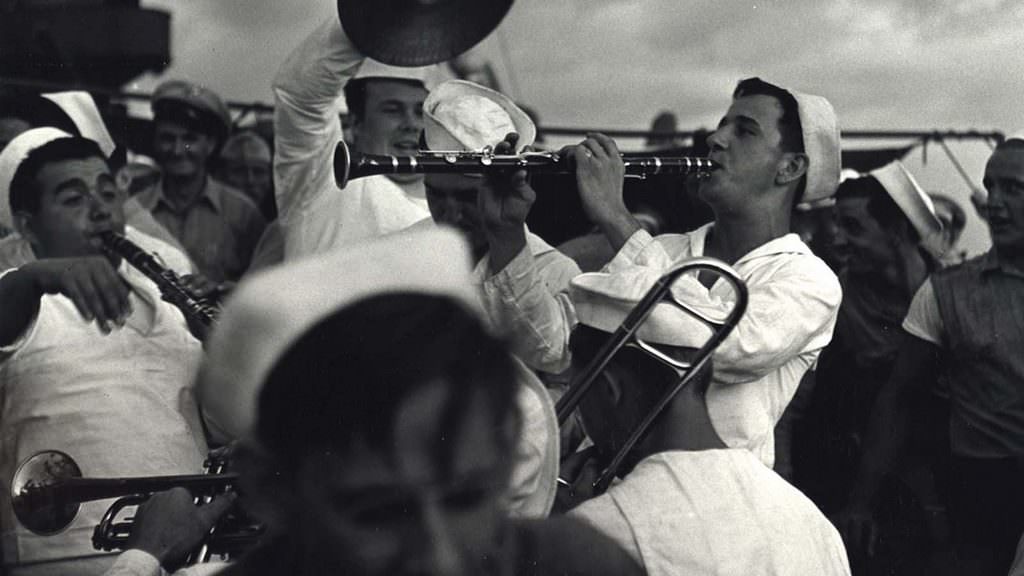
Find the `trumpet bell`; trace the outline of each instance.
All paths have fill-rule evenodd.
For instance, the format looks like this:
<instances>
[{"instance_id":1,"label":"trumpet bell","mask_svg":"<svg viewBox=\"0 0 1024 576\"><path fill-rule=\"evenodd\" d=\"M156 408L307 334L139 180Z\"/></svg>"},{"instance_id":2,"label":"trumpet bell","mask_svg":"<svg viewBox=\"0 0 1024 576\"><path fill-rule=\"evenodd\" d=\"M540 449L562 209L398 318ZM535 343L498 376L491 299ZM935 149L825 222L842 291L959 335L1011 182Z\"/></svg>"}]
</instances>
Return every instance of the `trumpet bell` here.
<instances>
[{"instance_id":1,"label":"trumpet bell","mask_svg":"<svg viewBox=\"0 0 1024 576\"><path fill-rule=\"evenodd\" d=\"M41 489L71 478L79 478L83 475L76 462L68 455L59 451L45 451L36 454L24 461L17 470L13 478L11 487L12 507L19 522L27 529L39 535L51 535L61 532L71 524L80 509L80 503L64 501L50 497L47 491Z\"/></svg>"},{"instance_id":2,"label":"trumpet bell","mask_svg":"<svg viewBox=\"0 0 1024 576\"><path fill-rule=\"evenodd\" d=\"M478 43L497 27L511 6L513 0L337 0L339 18L346 33L360 51L374 59L389 65L412 67L442 62L463 53Z\"/></svg>"}]
</instances>

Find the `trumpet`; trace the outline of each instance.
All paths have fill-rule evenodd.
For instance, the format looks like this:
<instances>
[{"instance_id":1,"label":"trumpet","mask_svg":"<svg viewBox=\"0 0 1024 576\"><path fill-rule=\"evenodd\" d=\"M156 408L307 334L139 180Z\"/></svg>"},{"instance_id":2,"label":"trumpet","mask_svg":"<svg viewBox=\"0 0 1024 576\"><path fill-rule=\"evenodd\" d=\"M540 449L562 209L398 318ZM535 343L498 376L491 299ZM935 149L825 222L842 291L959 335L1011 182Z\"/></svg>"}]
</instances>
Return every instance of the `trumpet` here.
<instances>
[{"instance_id":1,"label":"trumpet","mask_svg":"<svg viewBox=\"0 0 1024 576\"><path fill-rule=\"evenodd\" d=\"M644 435L657 417L690 382L700 375L715 350L735 327L747 308L748 294L746 284L730 266L713 258L702 257L689 260L660 277L594 356L571 382L567 391L556 403L556 413L559 426L563 426L615 355L627 345L638 348L662 363L675 369L679 375L678 381L663 394L632 432L593 484L596 494L603 493L608 487L628 454ZM681 361L666 354L638 336L639 329L657 305L664 302L673 305L700 321L712 329L712 334L689 361ZM683 274L702 271L711 272L725 279L732 287L736 299L728 314L722 319L714 318L677 298L671 291L672 286Z\"/></svg>"},{"instance_id":2,"label":"trumpet","mask_svg":"<svg viewBox=\"0 0 1024 576\"><path fill-rule=\"evenodd\" d=\"M334 173L337 186L343 189L349 181L371 175L386 174L414 174L439 173L475 174L517 169L522 169L531 173L570 174L574 168L565 158L555 152L528 152L517 155L495 155L490 147L481 152L443 151L422 151L415 156L369 155L354 152L342 141L336 145L334 156ZM678 156L622 156L626 176L642 178L660 174L691 175L706 177L715 169L715 163L710 158Z\"/></svg>"},{"instance_id":3,"label":"trumpet","mask_svg":"<svg viewBox=\"0 0 1024 576\"><path fill-rule=\"evenodd\" d=\"M20 524L33 533L46 536L60 533L73 522L84 502L113 498L119 498L109 508L94 531L93 544L97 550L111 550L125 548L133 525L129 520L118 521L119 513L126 507L141 504L154 493L181 486L191 491L198 499L234 489L238 476L234 473L200 474L113 478L83 478L80 467L69 455L59 451L42 451L28 458L17 469L11 484L11 500L14 513ZM263 526L229 515L233 530L225 529L219 524L207 540L201 554L205 560L211 554L234 553L254 544L263 531ZM207 469L223 470L222 460L207 461Z\"/></svg>"},{"instance_id":4,"label":"trumpet","mask_svg":"<svg viewBox=\"0 0 1024 576\"><path fill-rule=\"evenodd\" d=\"M181 280L175 272L159 264L156 259L125 237L111 231L106 231L99 236L105 251L122 257L156 284L165 298L181 310L185 317L209 329L215 322L218 312L217 307L195 296L183 285Z\"/></svg>"}]
</instances>

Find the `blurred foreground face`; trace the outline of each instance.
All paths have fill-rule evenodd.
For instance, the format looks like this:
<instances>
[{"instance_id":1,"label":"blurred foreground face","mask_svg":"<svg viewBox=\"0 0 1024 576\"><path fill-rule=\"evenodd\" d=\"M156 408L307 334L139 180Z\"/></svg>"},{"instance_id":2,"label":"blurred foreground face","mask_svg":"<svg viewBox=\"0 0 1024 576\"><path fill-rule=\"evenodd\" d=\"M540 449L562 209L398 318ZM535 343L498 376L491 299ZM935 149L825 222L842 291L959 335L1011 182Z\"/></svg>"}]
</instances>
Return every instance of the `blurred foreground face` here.
<instances>
[{"instance_id":1,"label":"blurred foreground face","mask_svg":"<svg viewBox=\"0 0 1024 576\"><path fill-rule=\"evenodd\" d=\"M326 557L324 568L347 574L370 575L479 575L496 573L495 566L500 565L504 520L502 496L507 487L509 469L507 456L501 453L493 414L478 391L454 410L449 402L450 387L439 380L415 391L402 402L396 413L387 454L361 443L348 454L320 454L306 458L297 473L296 486L301 512L296 536L303 537L313 555ZM457 437L442 437L442 422L455 417Z\"/></svg>"}]
</instances>

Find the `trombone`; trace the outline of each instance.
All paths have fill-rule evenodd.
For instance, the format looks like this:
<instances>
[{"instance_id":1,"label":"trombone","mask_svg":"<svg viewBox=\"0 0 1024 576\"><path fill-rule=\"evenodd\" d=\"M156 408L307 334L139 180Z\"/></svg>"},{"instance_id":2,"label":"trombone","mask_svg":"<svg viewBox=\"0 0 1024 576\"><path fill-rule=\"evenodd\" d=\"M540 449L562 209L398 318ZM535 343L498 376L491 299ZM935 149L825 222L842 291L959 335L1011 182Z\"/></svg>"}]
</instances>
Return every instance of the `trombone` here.
<instances>
[{"instance_id":1,"label":"trombone","mask_svg":"<svg viewBox=\"0 0 1024 576\"><path fill-rule=\"evenodd\" d=\"M595 494L603 493L614 478L619 467L635 445L644 435L654 421L682 389L698 376L709 361L714 351L731 332L745 312L748 302L748 291L745 283L731 267L715 258L699 257L687 261L660 277L591 360L571 382L567 391L555 404L559 426L563 426L615 355L626 345L635 346L662 363L676 369L680 376L677 382L664 393L633 431L594 483ZM675 359L639 337L638 331L657 305L663 302L675 306L703 323L712 329L712 334L689 362ZM731 309L724 319L716 319L677 298L671 291L672 285L685 273L711 272L726 280L732 286L736 299Z\"/></svg>"},{"instance_id":2,"label":"trombone","mask_svg":"<svg viewBox=\"0 0 1024 576\"><path fill-rule=\"evenodd\" d=\"M84 502L116 498L94 530L93 545L98 550L125 549L132 530L131 518L118 522L119 513L126 507L141 504L154 493L180 486L188 489L200 500L236 488L237 473L227 473L111 478L83 478L80 466L68 455L59 451L42 451L28 458L20 465L13 478L11 488L11 500L14 513L20 524L33 533L45 536L60 533L73 522ZM263 530L263 525L241 522L229 513L225 518L231 522L233 532L223 528L224 520L216 526L198 554L200 562L212 555L234 553L255 544ZM223 470L222 460L207 461L207 469Z\"/></svg>"}]
</instances>

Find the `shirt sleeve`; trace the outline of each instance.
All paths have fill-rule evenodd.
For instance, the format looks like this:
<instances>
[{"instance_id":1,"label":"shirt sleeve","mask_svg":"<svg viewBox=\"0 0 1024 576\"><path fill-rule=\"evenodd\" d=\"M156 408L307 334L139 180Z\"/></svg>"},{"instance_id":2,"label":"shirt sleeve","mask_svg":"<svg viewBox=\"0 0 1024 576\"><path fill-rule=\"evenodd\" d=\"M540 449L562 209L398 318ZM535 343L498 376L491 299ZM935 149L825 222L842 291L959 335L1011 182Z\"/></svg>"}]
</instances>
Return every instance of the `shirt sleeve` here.
<instances>
[{"instance_id":1,"label":"shirt sleeve","mask_svg":"<svg viewBox=\"0 0 1024 576\"><path fill-rule=\"evenodd\" d=\"M167 572L162 568L158 560L153 556L146 552L136 549L129 549L119 555L112 566L104 573L104 576L167 576Z\"/></svg>"},{"instance_id":2,"label":"shirt sleeve","mask_svg":"<svg viewBox=\"0 0 1024 576\"><path fill-rule=\"evenodd\" d=\"M917 291L912 301L906 316L902 324L903 329L910 334L921 339L941 347L944 340L945 330L931 278L928 278Z\"/></svg>"},{"instance_id":3,"label":"shirt sleeve","mask_svg":"<svg viewBox=\"0 0 1024 576\"><path fill-rule=\"evenodd\" d=\"M12 343L5 346L0 346L0 363L11 357L29 341L36 330L39 316L38 312L34 315L25 329ZM12 268L0 273L1 278L17 270L16 268ZM42 301L40 301L40 306L42 305Z\"/></svg>"},{"instance_id":4,"label":"shirt sleeve","mask_svg":"<svg viewBox=\"0 0 1024 576\"><path fill-rule=\"evenodd\" d=\"M747 278L748 304L745 312L733 330L715 352L713 357L717 381L724 383L740 383L756 380L777 369L799 354L824 348L830 342L842 296L842 290L838 280L824 263L808 254L780 255L788 260L768 276L757 280ZM679 261L645 231L639 229L605 267L606 272L625 273L638 267L664 271L672 269ZM732 309L735 299L731 290L721 291L707 288L692 274L678 279L673 286L673 296L713 319L724 319ZM687 315L684 321L691 329L680 329L680 346L700 348L709 335L705 324Z\"/></svg>"},{"instance_id":5,"label":"shirt sleeve","mask_svg":"<svg viewBox=\"0 0 1024 576\"><path fill-rule=\"evenodd\" d=\"M513 350L532 369L553 373L559 373L567 368L571 359L568 348L569 337L576 324L575 310L566 292L552 294L537 270L537 264L527 245L505 268L484 281L483 288L484 304L495 326L499 327L511 341Z\"/></svg>"},{"instance_id":6,"label":"shirt sleeve","mask_svg":"<svg viewBox=\"0 0 1024 576\"><path fill-rule=\"evenodd\" d=\"M586 522L610 538L618 544L636 560L642 562L639 545L636 540L636 535L612 497L606 494L587 501L568 512L567 516Z\"/></svg>"},{"instance_id":7,"label":"shirt sleeve","mask_svg":"<svg viewBox=\"0 0 1024 576\"><path fill-rule=\"evenodd\" d=\"M333 192L336 188L333 175L333 157L336 143L342 140L342 129L338 113L337 102L344 86L353 76L364 59L344 33L337 18L330 18L321 25L295 49L282 66L273 83L275 99L275 145L274 174L277 204L282 222L287 223L302 215L318 195Z\"/></svg>"}]
</instances>

